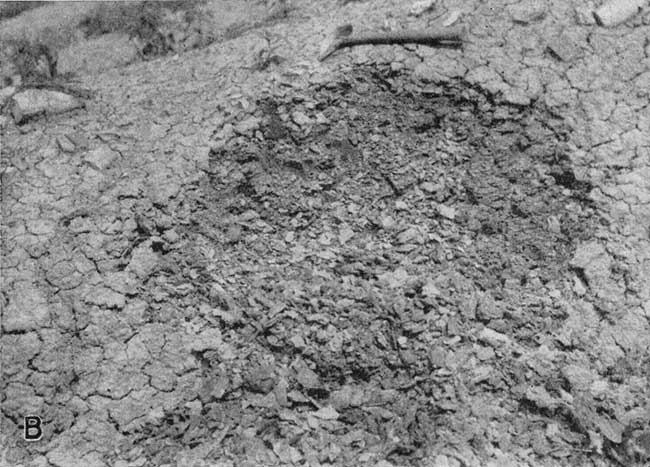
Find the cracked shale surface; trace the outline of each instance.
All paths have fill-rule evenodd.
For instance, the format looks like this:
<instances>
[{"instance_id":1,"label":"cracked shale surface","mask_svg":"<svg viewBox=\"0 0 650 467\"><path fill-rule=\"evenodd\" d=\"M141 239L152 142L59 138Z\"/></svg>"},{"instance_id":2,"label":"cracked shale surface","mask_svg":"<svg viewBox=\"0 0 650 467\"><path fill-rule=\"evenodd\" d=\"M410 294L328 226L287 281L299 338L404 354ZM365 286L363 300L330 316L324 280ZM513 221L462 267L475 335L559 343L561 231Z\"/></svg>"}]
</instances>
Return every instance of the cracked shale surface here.
<instances>
[{"instance_id":1,"label":"cracked shale surface","mask_svg":"<svg viewBox=\"0 0 650 467\"><path fill-rule=\"evenodd\" d=\"M86 109L2 129L2 370L0 466L206 466L275 465L570 466L649 465L650 456L650 17L647 10L625 25L609 30L593 25L582 2L440 2L437 11L462 9L469 40L463 50L381 46L342 50L322 64L316 60L321 43L334 26L352 21L358 30L384 24L387 18L403 26L425 27L430 17L408 18L404 1L298 3L287 21L264 27L281 62L255 66L266 42L256 29L203 49L81 78L97 94ZM36 414L43 419L43 439L32 443L22 440L23 416Z\"/></svg>"}]
</instances>

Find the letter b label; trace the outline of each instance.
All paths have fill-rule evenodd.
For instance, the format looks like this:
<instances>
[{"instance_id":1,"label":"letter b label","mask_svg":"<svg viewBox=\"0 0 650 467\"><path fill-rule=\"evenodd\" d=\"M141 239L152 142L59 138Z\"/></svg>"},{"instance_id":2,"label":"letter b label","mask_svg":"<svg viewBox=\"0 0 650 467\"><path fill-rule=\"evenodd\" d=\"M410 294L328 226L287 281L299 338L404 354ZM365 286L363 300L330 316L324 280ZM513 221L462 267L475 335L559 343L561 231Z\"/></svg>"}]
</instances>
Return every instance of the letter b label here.
<instances>
[{"instance_id":1,"label":"letter b label","mask_svg":"<svg viewBox=\"0 0 650 467\"><path fill-rule=\"evenodd\" d=\"M42 419L38 416L24 416L24 439L27 441L36 441L40 440L43 434L42 427Z\"/></svg>"}]
</instances>

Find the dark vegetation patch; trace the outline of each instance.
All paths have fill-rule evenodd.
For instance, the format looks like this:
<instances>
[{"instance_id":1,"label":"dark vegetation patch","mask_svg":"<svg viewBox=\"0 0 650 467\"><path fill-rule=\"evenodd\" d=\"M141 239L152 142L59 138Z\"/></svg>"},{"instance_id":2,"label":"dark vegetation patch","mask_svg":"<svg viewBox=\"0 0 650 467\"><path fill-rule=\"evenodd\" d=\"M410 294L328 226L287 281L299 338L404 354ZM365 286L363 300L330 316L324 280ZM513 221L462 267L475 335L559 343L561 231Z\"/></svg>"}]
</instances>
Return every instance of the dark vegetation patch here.
<instances>
[{"instance_id":1,"label":"dark vegetation patch","mask_svg":"<svg viewBox=\"0 0 650 467\"><path fill-rule=\"evenodd\" d=\"M11 61L14 65L15 73L19 75L24 83L47 80L51 80L57 76L57 58L56 51L48 44L43 40L22 38L5 40L2 44L5 49L6 59Z\"/></svg>"},{"instance_id":2,"label":"dark vegetation patch","mask_svg":"<svg viewBox=\"0 0 650 467\"><path fill-rule=\"evenodd\" d=\"M162 23L164 10L176 12L182 9L187 9L197 4L197 2L176 1L159 2L145 1L146 2L138 1L134 2L106 2L81 21L79 26L87 37L97 37L104 34L120 32L132 35L144 35L149 32L148 28L159 28Z\"/></svg>"},{"instance_id":3,"label":"dark vegetation patch","mask_svg":"<svg viewBox=\"0 0 650 467\"><path fill-rule=\"evenodd\" d=\"M126 33L133 41L141 57L145 59L205 46L214 40L216 34L210 30L208 18L199 9L206 1L197 1L141 2L100 2L76 27L54 28L46 28L34 36L7 38L1 41L1 53L0 68L3 80L2 87L14 84L12 77L19 74L23 86L61 87L66 91L65 83L70 81L73 76L61 76L57 69L58 55L67 47L77 40L76 33L80 29L86 38L93 38L110 33ZM37 4L46 2L6 2L21 4L26 3Z\"/></svg>"},{"instance_id":4,"label":"dark vegetation patch","mask_svg":"<svg viewBox=\"0 0 650 467\"><path fill-rule=\"evenodd\" d=\"M110 33L124 33L137 40L143 57L153 57L179 51L188 35L197 33L201 36L199 40L192 38L192 44L190 48L207 45L211 40L208 31L201 31L197 24L200 20L199 7L206 1L200 0L191 1L171 1L161 2L155 1L133 2L108 2L101 5L79 23L79 27L87 37L91 38Z\"/></svg>"},{"instance_id":5,"label":"dark vegetation patch","mask_svg":"<svg viewBox=\"0 0 650 467\"><path fill-rule=\"evenodd\" d=\"M49 2L41 1L5 1L0 3L0 20L9 19L19 15L24 12L28 10L36 8L44 5Z\"/></svg>"}]
</instances>

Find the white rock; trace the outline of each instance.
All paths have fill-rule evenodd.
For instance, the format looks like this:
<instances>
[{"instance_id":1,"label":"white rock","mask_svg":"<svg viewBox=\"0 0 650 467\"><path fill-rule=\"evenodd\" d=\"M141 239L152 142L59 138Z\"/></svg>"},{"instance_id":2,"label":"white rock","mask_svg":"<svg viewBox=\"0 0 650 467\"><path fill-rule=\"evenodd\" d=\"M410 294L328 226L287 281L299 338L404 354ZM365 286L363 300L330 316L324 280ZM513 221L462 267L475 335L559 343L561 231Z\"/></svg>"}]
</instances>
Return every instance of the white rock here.
<instances>
[{"instance_id":1,"label":"white rock","mask_svg":"<svg viewBox=\"0 0 650 467\"><path fill-rule=\"evenodd\" d=\"M640 12L647 0L610 0L594 11L594 16L599 25L607 27L611 27L624 22Z\"/></svg>"},{"instance_id":2,"label":"white rock","mask_svg":"<svg viewBox=\"0 0 650 467\"><path fill-rule=\"evenodd\" d=\"M2 88L0 91L0 106L4 104L8 99L16 93L17 88L14 86L9 86Z\"/></svg>"},{"instance_id":3,"label":"white rock","mask_svg":"<svg viewBox=\"0 0 650 467\"><path fill-rule=\"evenodd\" d=\"M237 134L244 135L248 135L252 133L259 128L260 123L260 119L256 117L252 116L238 123L234 126L234 130Z\"/></svg>"},{"instance_id":4,"label":"white rock","mask_svg":"<svg viewBox=\"0 0 650 467\"><path fill-rule=\"evenodd\" d=\"M62 92L38 89L27 89L12 96L11 113L16 123L21 123L26 119L41 113L54 114L69 111L83 106L83 102L73 96L67 94Z\"/></svg>"},{"instance_id":5,"label":"white rock","mask_svg":"<svg viewBox=\"0 0 650 467\"><path fill-rule=\"evenodd\" d=\"M127 270L133 272L138 278L143 279L149 276L156 268L158 261L158 255L151 249L152 241L150 238L149 240L139 245L133 251L130 263L127 267Z\"/></svg>"},{"instance_id":6,"label":"white rock","mask_svg":"<svg viewBox=\"0 0 650 467\"><path fill-rule=\"evenodd\" d=\"M452 25L458 21L464 13L460 10L455 10L451 12L447 18L443 23L443 27L448 27Z\"/></svg>"},{"instance_id":7,"label":"white rock","mask_svg":"<svg viewBox=\"0 0 650 467\"><path fill-rule=\"evenodd\" d=\"M84 158L84 161L94 169L100 171L107 169L115 160L117 158L118 154L106 147L99 147L88 152Z\"/></svg>"},{"instance_id":8,"label":"white rock","mask_svg":"<svg viewBox=\"0 0 650 467\"><path fill-rule=\"evenodd\" d=\"M75 151L76 147L74 143L66 136L64 135L60 135L62 136L58 136L56 140L61 150L67 153L71 153Z\"/></svg>"},{"instance_id":9,"label":"white rock","mask_svg":"<svg viewBox=\"0 0 650 467\"><path fill-rule=\"evenodd\" d=\"M409 10L409 16L419 16L426 12L430 10L434 7L437 0L421 0L414 2Z\"/></svg>"},{"instance_id":10,"label":"white rock","mask_svg":"<svg viewBox=\"0 0 650 467\"><path fill-rule=\"evenodd\" d=\"M456 212L455 208L451 207L441 204L437 205L437 210L438 214L448 219L453 220L455 217Z\"/></svg>"},{"instance_id":11,"label":"white rock","mask_svg":"<svg viewBox=\"0 0 650 467\"><path fill-rule=\"evenodd\" d=\"M511 341L509 337L492 329L488 328L485 328L479 333L478 338L479 340L488 344L493 347L498 347L510 343Z\"/></svg>"},{"instance_id":12,"label":"white rock","mask_svg":"<svg viewBox=\"0 0 650 467\"><path fill-rule=\"evenodd\" d=\"M300 126L304 126L310 123L311 119L304 113L300 111L296 111L292 113L292 120L297 124Z\"/></svg>"}]
</instances>

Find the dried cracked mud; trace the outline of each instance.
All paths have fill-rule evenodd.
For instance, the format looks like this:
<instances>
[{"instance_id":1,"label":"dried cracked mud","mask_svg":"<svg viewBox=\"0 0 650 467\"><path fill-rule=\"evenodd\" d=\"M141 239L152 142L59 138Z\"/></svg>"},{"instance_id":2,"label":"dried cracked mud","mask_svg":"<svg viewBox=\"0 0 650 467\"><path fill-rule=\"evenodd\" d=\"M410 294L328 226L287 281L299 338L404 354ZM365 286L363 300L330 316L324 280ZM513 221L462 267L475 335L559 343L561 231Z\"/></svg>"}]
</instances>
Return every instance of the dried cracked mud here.
<instances>
[{"instance_id":1,"label":"dried cracked mud","mask_svg":"<svg viewBox=\"0 0 650 467\"><path fill-rule=\"evenodd\" d=\"M440 10L461 8L470 40L461 50L382 46L343 50L321 64L316 59L322 41L335 25L351 21L368 29L390 18L403 25L426 27L427 17L411 18L401 1L299 3L286 21L254 28L203 49L81 78L97 94L84 109L2 129L2 419L0 464L11 466L236 466L255 465L344 466L641 466L650 464L650 48L648 11L616 29L595 26L580 2L441 2ZM42 417L42 439L24 441L25 415ZM269 42L279 59L259 64Z\"/></svg>"}]
</instances>

